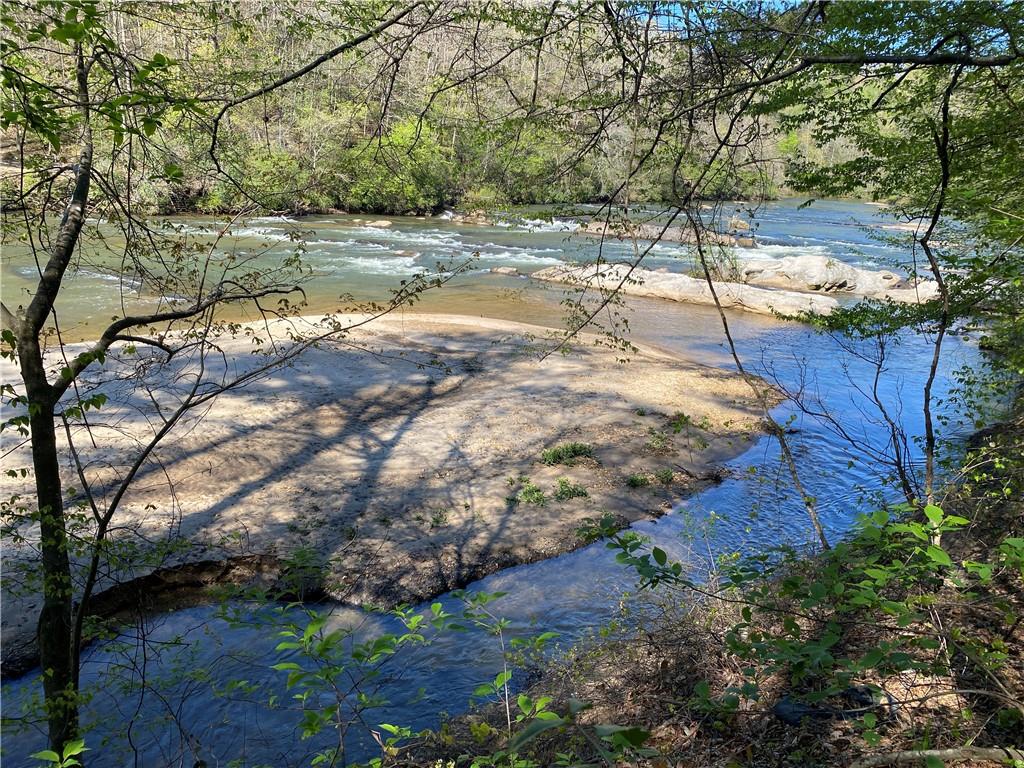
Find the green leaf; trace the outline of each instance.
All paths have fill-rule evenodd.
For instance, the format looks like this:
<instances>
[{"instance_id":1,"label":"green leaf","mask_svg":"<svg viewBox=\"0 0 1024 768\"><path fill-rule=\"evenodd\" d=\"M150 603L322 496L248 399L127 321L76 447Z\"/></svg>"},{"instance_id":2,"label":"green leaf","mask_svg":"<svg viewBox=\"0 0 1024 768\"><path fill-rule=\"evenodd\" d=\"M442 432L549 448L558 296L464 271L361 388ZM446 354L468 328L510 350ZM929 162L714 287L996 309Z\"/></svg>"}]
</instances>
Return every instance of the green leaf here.
<instances>
[{"instance_id":1,"label":"green leaf","mask_svg":"<svg viewBox=\"0 0 1024 768\"><path fill-rule=\"evenodd\" d=\"M929 505L924 508L924 513L933 526L937 527L941 525L944 517L944 514L942 509L934 505Z\"/></svg>"},{"instance_id":2,"label":"green leaf","mask_svg":"<svg viewBox=\"0 0 1024 768\"><path fill-rule=\"evenodd\" d=\"M517 704L520 710L525 714L529 714L533 708L533 703L529 696L525 694L520 694L517 698Z\"/></svg>"},{"instance_id":3,"label":"green leaf","mask_svg":"<svg viewBox=\"0 0 1024 768\"><path fill-rule=\"evenodd\" d=\"M561 726L565 721L561 718L554 719L538 719L534 720L521 731L515 735L509 743L509 751L516 751L524 745L532 740L541 733Z\"/></svg>"},{"instance_id":4,"label":"green leaf","mask_svg":"<svg viewBox=\"0 0 1024 768\"><path fill-rule=\"evenodd\" d=\"M667 563L667 555L665 551L657 547L652 548L652 555L657 564L663 566Z\"/></svg>"},{"instance_id":5,"label":"green leaf","mask_svg":"<svg viewBox=\"0 0 1024 768\"><path fill-rule=\"evenodd\" d=\"M639 747L649 738L650 733L642 728L613 725L596 725L595 731L602 739L623 741L634 747Z\"/></svg>"},{"instance_id":6,"label":"green leaf","mask_svg":"<svg viewBox=\"0 0 1024 768\"><path fill-rule=\"evenodd\" d=\"M929 557L935 562L948 567L952 565L951 557L942 549L934 545L929 545L926 551Z\"/></svg>"},{"instance_id":7,"label":"green leaf","mask_svg":"<svg viewBox=\"0 0 1024 768\"><path fill-rule=\"evenodd\" d=\"M85 745L84 739L77 739L68 742L64 747L63 751L65 759L82 753L82 752L90 750Z\"/></svg>"},{"instance_id":8,"label":"green leaf","mask_svg":"<svg viewBox=\"0 0 1024 768\"><path fill-rule=\"evenodd\" d=\"M60 764L61 760L60 756L55 752L51 750L43 750L30 755L31 758Z\"/></svg>"},{"instance_id":9,"label":"green leaf","mask_svg":"<svg viewBox=\"0 0 1024 768\"><path fill-rule=\"evenodd\" d=\"M933 756L928 756L925 762L926 768L944 768L944 762L937 757Z\"/></svg>"},{"instance_id":10,"label":"green leaf","mask_svg":"<svg viewBox=\"0 0 1024 768\"><path fill-rule=\"evenodd\" d=\"M303 634L303 641L309 641L326 623L326 617L318 617L310 622Z\"/></svg>"},{"instance_id":11,"label":"green leaf","mask_svg":"<svg viewBox=\"0 0 1024 768\"><path fill-rule=\"evenodd\" d=\"M594 705L575 698L569 698L569 711L574 716L585 710L589 709Z\"/></svg>"}]
</instances>

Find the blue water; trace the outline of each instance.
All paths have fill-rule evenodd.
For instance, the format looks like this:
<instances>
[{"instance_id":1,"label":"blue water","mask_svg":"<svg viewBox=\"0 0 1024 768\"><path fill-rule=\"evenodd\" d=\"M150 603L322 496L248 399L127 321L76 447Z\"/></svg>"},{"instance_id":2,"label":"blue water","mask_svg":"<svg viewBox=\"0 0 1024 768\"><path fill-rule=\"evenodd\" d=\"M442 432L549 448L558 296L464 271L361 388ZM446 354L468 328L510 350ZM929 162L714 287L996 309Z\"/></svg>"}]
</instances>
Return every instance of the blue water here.
<instances>
[{"instance_id":1,"label":"blue water","mask_svg":"<svg viewBox=\"0 0 1024 768\"><path fill-rule=\"evenodd\" d=\"M276 637L266 610L253 614L249 625L238 627L218 616L217 607L198 607L145 618L142 627L126 628L121 645L99 643L85 652L84 679L94 698L84 709L93 766L190 764L200 756L213 766L238 758L245 765L304 765L315 750L330 746L336 737L331 731L307 740L299 739L298 714L286 707L292 693L284 689L285 673L270 669L271 664L293 658L292 652L275 653ZM482 271L500 263L527 269L593 252L593 241L573 237L558 225L538 221L480 228L402 218L386 229L335 217L292 223L275 219L258 225L269 232L296 226L314 230L308 254L322 250L316 265L343 282L347 270L358 270L368 292L408 266L479 251L479 264L453 288L457 306L529 321L548 321L558 312L559 291ZM729 464L726 481L680 502L675 513L633 527L669 552L697 567L724 552L755 552L780 544L799 546L813 541L802 505L788 491L774 442L763 437ZM600 542L561 557L505 570L472 584L470 591L507 592L490 608L510 622L505 639L549 630L561 634L555 645L563 648L590 636L618 614L623 596L635 583ZM730 317L742 358L755 370L811 394L841 417L844 428L876 447L887 439L861 392L872 374L828 337L798 326L736 312ZM495 635L474 631L442 634L427 645L408 648L381 668L376 684L391 704L366 714L366 724L397 723L417 728L438 726L441 714L465 712L475 687L501 671L502 651ZM774 415L797 431L790 437L808 491L818 499L821 518L831 537L843 534L857 512L872 508L878 499L864 497L866 489L877 489L879 466L837 439L828 426L783 403ZM757 238L777 254L824 250L843 261L892 265L910 256L895 244L877 245L859 222L876 222L877 208L844 202L826 202L799 211L795 200L769 205L758 217ZM706 308L646 300L630 301L634 337L709 365L731 367L715 312ZM927 338L906 335L890 347L880 395L888 402L901 401L900 422L911 436L923 432L920 395L931 351ZM331 626L357 627L360 637L398 629L395 619L336 607ZM4 757L12 765L33 765L23 757L44 745L39 730L5 727ZM974 346L951 339L939 389L941 399L953 368L980 362ZM36 674L3 686L6 717L39 686ZM354 756L373 754L367 727L356 727L347 742ZM666 245L653 264L680 265L686 248ZM495 302L494 291L516 285L527 295L518 302ZM461 602L453 595L437 599L448 611L459 612ZM513 687L524 683L525 671L514 671ZM135 684L144 672L148 683L143 695ZM244 680L249 688L224 689L232 681ZM394 266L395 273L373 272L382 263ZM947 437L958 434L956 421L947 428ZM417 248L415 258L394 252ZM276 694L278 707L266 706Z\"/></svg>"}]
</instances>

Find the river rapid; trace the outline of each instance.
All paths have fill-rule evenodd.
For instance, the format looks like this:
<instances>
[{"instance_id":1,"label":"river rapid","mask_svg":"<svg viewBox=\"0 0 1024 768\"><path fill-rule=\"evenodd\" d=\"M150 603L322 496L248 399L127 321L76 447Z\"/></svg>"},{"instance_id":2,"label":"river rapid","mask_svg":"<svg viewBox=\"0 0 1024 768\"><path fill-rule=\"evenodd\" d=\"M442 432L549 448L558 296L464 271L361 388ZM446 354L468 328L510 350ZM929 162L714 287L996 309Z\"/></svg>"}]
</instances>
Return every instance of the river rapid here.
<instances>
[{"instance_id":1,"label":"river rapid","mask_svg":"<svg viewBox=\"0 0 1024 768\"><path fill-rule=\"evenodd\" d=\"M201 606L148 616L115 641L94 644L84 652L83 679L92 697L83 712L91 766L225 764L286 766L308 764L310 755L336 741L332 732L304 740L282 673L270 665L295 659L293 651L275 651L281 617L271 609L236 603L229 608L247 621L228 622L219 606ZM344 293L357 300L380 299L390 287L437 263L469 262L466 271L441 290L429 292L416 308L550 325L560 321L562 289L491 269L510 265L523 273L562 262L594 259L597 241L573 233L575 223L569 218L541 219L531 210L483 226L460 224L448 219L391 218L389 226L345 216L247 221L230 247L268 258L295 247L297 232L315 278L306 287L311 308L326 309ZM724 552L760 552L781 544L799 546L812 541L805 514L780 473L777 445L765 436L729 464L724 482L678 502L673 513L633 528L696 568ZM616 616L634 581L601 542L562 556L501 571L470 586L469 591L506 592L488 608L510 622L504 638L556 631L555 651L591 637ZM728 316L741 356L753 370L808 393L838 416L846 429L875 447L888 438L864 394L874 373L832 338L800 325L734 311ZM484 631L443 633L426 645L407 648L380 668L379 692L390 703L365 713L365 724L394 723L418 728L437 727L443 714L459 714L470 706L473 690L502 669L499 639ZM814 252L860 266L899 269L913 257L905 245L875 239L899 234L896 221L874 206L822 200L805 209L792 200L765 205L753 221L759 255L783 256ZM842 535L858 513L877 506L880 468L839 439L829 426L784 402L774 415L792 428L791 441L809 493L817 497L823 523L831 536ZM626 307L633 340L663 348L709 366L732 367L717 313L706 307L630 298ZM79 265L62 297L61 317L66 334L84 338L125 301L118 277L101 257ZM901 401L900 423L911 437L922 434L921 393L932 349L928 338L905 334L890 346L879 392L886 401ZM38 672L4 685L4 761L10 765L36 765L27 755L45 746L40 726L12 721L39 694ZM4 248L3 300L12 301L32 284L34 266L25 250ZM331 613L330 626L357 626L360 638L399 628L395 619L350 608L320 606ZM940 377L938 399L943 400L957 368L984 364L970 339L952 338ZM692 266L685 245L655 245L645 265L677 272ZM367 728L356 726L347 742L350 761L374 754ZM172 224L200 238L209 236L212 221L191 217ZM167 300L147 295L144 286L128 286L129 304ZM436 599L449 612L462 610L460 598L447 594ZM628 257L626 245L606 245L605 258ZM952 415L944 437L955 438L966 430ZM511 686L523 686L526 673L515 669Z\"/></svg>"}]
</instances>

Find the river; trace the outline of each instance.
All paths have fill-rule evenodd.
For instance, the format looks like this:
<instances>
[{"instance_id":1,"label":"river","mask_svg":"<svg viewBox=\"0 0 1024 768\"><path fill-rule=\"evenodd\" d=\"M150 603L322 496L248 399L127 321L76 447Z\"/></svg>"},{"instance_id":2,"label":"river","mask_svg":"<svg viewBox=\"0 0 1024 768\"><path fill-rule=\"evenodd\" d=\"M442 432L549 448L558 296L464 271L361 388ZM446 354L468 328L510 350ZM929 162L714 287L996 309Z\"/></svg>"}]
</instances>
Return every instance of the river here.
<instances>
[{"instance_id":1,"label":"river","mask_svg":"<svg viewBox=\"0 0 1024 768\"><path fill-rule=\"evenodd\" d=\"M209 765L305 765L314 751L332 743L331 733L301 740L297 714L285 706L267 707L268 698L288 702L284 673L269 667L293 657L273 650L279 640L270 611L238 604L231 606L251 619L244 627L224 620L216 606L202 606L149 616L114 642L96 644L86 650L82 677L93 698L83 709L92 766L190 765L200 757ZM306 260L316 277L308 285L310 307L325 309L342 294L369 300L434 263L470 260L469 269L443 289L428 293L418 308L552 325L560 319L562 290L521 277L490 272L496 266L513 266L521 272L594 255L595 240L573 234L570 220L542 220L527 210L496 225L474 226L443 219L392 218L390 227L345 216L247 221L230 247L267 258L295 247L293 232L302 232ZM730 551L756 552L781 544L802 545L812 540L802 505L786 491L774 442L764 437L730 463L725 481L680 502L672 514L633 527L673 554L694 563ZM601 542L557 558L504 570L472 585L469 591L506 592L490 608L509 622L508 636L557 631L556 650L591 636L615 617L634 581ZM799 325L743 313L729 314L741 356L757 371L771 374L788 387L815 393L859 437L877 446L887 439L862 394L871 374L831 338ZM437 726L442 713L457 714L469 706L474 688L501 670L501 650L496 637L483 631L445 633L426 645L405 649L382 668L381 692L392 703L367 713L367 724L394 723L419 728ZM876 207L841 201L819 201L804 209L792 200L767 205L756 217L757 250L766 255L821 253L853 264L886 267L906 262L910 254L897 242L882 243L873 238L896 234L893 221ZM823 523L833 537L848 529L856 514L874 507L879 467L855 453L824 424L782 404L775 417L791 425L793 446L809 492L818 499ZM627 304L633 337L711 366L731 367L717 315L709 308L632 298ZM62 297L61 319L68 336L87 337L123 300L108 256L79 265ZM931 349L928 339L905 333L890 349L880 395L902 403L899 420L911 437L923 432L920 397ZM9 765L35 765L25 755L44 746L39 728L6 721L2 755ZM34 268L25 251L6 248L3 261L5 302L29 286ZM339 607L332 613L332 626L358 626L361 637L398 627L394 619ZM941 377L938 398L944 397L956 367L982 364L974 343L953 338ZM38 674L30 674L3 687L5 718L11 718L39 690ZM676 271L690 266L685 245L656 245L646 266ZM348 742L355 756L371 754L373 746L364 728L357 728ZM203 239L213 222L190 217L173 224ZM447 594L437 599L448 611L458 611L459 599ZM156 302L140 285L129 301ZM627 247L615 244L605 257L627 256ZM965 429L953 420L944 436L955 437ZM148 686L141 696L135 683L144 673ZM521 685L525 674L516 670L511 684Z\"/></svg>"}]
</instances>

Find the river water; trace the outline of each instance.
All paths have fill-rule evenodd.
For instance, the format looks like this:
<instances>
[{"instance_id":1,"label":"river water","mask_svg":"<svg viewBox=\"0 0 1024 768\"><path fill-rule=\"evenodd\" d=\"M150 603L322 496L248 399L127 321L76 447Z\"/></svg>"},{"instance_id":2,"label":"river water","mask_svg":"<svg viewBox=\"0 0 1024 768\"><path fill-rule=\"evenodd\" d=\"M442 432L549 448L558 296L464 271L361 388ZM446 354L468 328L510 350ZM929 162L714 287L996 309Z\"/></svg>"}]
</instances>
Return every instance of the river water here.
<instances>
[{"instance_id":1,"label":"river water","mask_svg":"<svg viewBox=\"0 0 1024 768\"><path fill-rule=\"evenodd\" d=\"M201 606L147 617L115 642L96 644L85 651L84 680L93 697L83 711L92 766L191 765L200 757L209 765L305 765L313 752L335 742L333 732L303 740L283 673L269 667L294 656L274 650L281 616L235 604L246 623L228 622L217 607ZM393 218L391 227L343 216L248 221L229 247L270 258L294 247L293 232L302 232L306 260L317 276L309 285L310 306L326 310L341 293L360 299L381 298L388 288L437 263L470 260L470 268L442 290L427 294L419 308L548 324L558 321L563 293L555 287L488 270L509 265L523 272L568 260L594 258L595 241L572 233L573 223L567 219L544 220L527 210L496 225L469 227L444 219ZM633 526L671 554L692 563L733 551L754 552L782 544L799 546L811 541L803 506L786 490L774 442L764 437L729 464L725 482L681 501L672 515ZM510 622L505 638L557 631L556 649L586 639L615 618L634 581L600 542L560 557L499 572L470 586L470 591L506 592L489 608ZM872 445L883 445L887 437L863 393L873 373L833 339L802 326L744 313L731 313L730 322L742 356L752 368L811 394L840 417L846 429ZM502 650L493 633L474 631L442 634L425 645L405 649L381 668L377 684L389 704L365 713L366 724L393 723L419 728L437 726L443 713L456 714L468 708L474 688L501 670ZM874 239L895 234L894 221L872 206L825 200L800 210L797 201L780 201L759 211L755 224L760 255L824 254L849 263L887 268L907 263L910 253L898 243ZM817 497L823 522L833 537L847 529L855 516L878 502L864 491L877 488L879 467L838 439L828 426L783 404L775 417L792 423L792 441L809 493ZM712 366L731 367L717 315L708 308L651 300L628 301L632 337ZM73 273L61 312L64 333L85 337L124 300L109 258L96 257ZM921 392L931 351L929 339L907 334L891 345L879 394L888 402L900 401L900 423L912 437L922 433ZM38 726L6 722L2 754L9 765L35 765L25 756L45 745ZM24 250L4 248L4 301L10 301L31 284L34 267ZM357 627L360 638L399 628L395 619L352 609L334 608L330 626ZM951 339L937 397L942 400L956 368L982 364L970 340ZM39 690L38 674L30 674L3 687L5 719L14 717ZM685 246L666 244L653 249L647 266L676 271L691 266ZM355 727L347 743L354 759L373 754L367 727ZM173 224L202 239L213 222L188 218ZM458 612L461 600L447 594L437 599L449 611ZM626 245L606 246L605 258L627 257ZM138 287L128 303L160 301ZM954 438L961 428L954 418L945 435ZM516 670L511 684L522 686L526 673ZM141 694L136 682L144 675L148 684Z\"/></svg>"}]
</instances>

